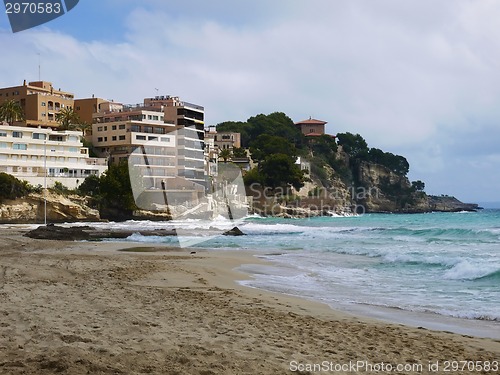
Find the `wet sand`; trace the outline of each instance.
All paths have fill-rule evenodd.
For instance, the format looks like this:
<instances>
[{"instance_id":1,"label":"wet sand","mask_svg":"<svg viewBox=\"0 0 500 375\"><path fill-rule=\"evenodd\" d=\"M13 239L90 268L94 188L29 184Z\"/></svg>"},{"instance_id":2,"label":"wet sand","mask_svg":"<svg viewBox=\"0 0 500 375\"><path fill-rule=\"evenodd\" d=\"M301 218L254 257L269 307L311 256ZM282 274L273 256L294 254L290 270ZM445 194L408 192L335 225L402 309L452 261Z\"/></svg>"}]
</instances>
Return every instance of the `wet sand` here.
<instances>
[{"instance_id":1,"label":"wet sand","mask_svg":"<svg viewBox=\"0 0 500 375\"><path fill-rule=\"evenodd\" d=\"M356 316L334 310L320 303L245 287L234 282L250 276L234 271L242 264L262 262L250 253L238 251L220 251L184 250L127 243L45 241L22 237L19 229L1 228L0 236L0 374L274 374L353 373L353 368L362 373L374 373L376 369L392 370L378 373L409 374L413 373L432 374L497 374L493 362L488 370L470 370L471 362L459 363L470 367L456 372L445 371L446 361L500 361L500 341L416 328ZM131 246L133 251L118 251Z\"/></svg>"}]
</instances>

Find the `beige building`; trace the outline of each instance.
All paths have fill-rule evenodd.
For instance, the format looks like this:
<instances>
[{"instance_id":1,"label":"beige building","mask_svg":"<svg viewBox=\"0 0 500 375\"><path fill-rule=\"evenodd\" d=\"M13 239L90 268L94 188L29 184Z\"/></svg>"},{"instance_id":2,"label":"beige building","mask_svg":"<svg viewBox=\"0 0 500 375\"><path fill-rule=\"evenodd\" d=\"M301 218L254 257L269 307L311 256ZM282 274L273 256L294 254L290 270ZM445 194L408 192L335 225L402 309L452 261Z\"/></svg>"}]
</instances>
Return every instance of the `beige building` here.
<instances>
[{"instance_id":1,"label":"beige building","mask_svg":"<svg viewBox=\"0 0 500 375\"><path fill-rule=\"evenodd\" d=\"M74 107L75 111L79 116L82 122L89 124L93 124L93 115L98 113L102 111L109 110L109 101L104 99L92 97L93 98L79 99L75 99L74 103Z\"/></svg>"},{"instance_id":2,"label":"beige building","mask_svg":"<svg viewBox=\"0 0 500 375\"><path fill-rule=\"evenodd\" d=\"M144 104L132 105L123 105L111 102L105 103L94 100L77 101L77 105L86 101L93 103L87 107L81 106L80 111L98 109L93 115L93 120L91 141L100 157L107 157L111 163L118 163L132 158L132 165L138 166L142 176L149 176L145 181L146 187L161 189L166 180L176 180L177 185L181 184L179 178L184 179L201 186L206 186L206 181L203 136L203 122L204 112L203 107L183 102L176 97L156 97L159 99L145 99Z\"/></svg>"},{"instance_id":3,"label":"beige building","mask_svg":"<svg viewBox=\"0 0 500 375\"><path fill-rule=\"evenodd\" d=\"M25 115L25 121L15 122L15 126L42 127L58 128L59 124L56 120L56 114L62 109L68 107L72 108L74 105L74 94L54 89L52 83L44 81L29 82L28 85L25 80L23 84L24 85L4 88L0 88L0 104L6 101L13 99L20 103Z\"/></svg>"},{"instance_id":4,"label":"beige building","mask_svg":"<svg viewBox=\"0 0 500 375\"><path fill-rule=\"evenodd\" d=\"M214 145L221 150L227 149L231 151L235 148L241 148L241 134L234 132L218 132L214 126L210 126L208 130L205 131L205 139L213 139Z\"/></svg>"},{"instance_id":5,"label":"beige building","mask_svg":"<svg viewBox=\"0 0 500 375\"><path fill-rule=\"evenodd\" d=\"M37 128L0 125L0 172L8 173L19 179L28 181L31 185L52 186L57 181L72 189L76 187L87 177L91 175L100 176L107 168L106 159L90 158L88 150L82 143L81 139L82 133L78 131L59 131L41 127Z\"/></svg>"}]
</instances>

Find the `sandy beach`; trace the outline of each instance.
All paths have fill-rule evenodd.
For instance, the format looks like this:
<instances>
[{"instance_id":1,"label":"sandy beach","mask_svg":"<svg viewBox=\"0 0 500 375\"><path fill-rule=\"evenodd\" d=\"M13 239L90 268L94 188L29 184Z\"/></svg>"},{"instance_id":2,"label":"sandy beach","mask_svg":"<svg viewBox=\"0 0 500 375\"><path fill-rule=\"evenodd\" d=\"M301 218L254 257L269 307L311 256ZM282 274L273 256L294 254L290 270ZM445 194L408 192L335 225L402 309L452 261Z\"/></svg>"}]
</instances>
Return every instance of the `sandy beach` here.
<instances>
[{"instance_id":1,"label":"sandy beach","mask_svg":"<svg viewBox=\"0 0 500 375\"><path fill-rule=\"evenodd\" d=\"M387 323L340 312L320 303L245 287L235 282L250 276L234 271L241 265L262 262L249 252L186 250L127 243L99 242L76 242L33 240L22 236L22 229L3 227L0 231L0 374L283 374L348 373L437 374L495 374L500 372L500 341Z\"/></svg>"}]
</instances>

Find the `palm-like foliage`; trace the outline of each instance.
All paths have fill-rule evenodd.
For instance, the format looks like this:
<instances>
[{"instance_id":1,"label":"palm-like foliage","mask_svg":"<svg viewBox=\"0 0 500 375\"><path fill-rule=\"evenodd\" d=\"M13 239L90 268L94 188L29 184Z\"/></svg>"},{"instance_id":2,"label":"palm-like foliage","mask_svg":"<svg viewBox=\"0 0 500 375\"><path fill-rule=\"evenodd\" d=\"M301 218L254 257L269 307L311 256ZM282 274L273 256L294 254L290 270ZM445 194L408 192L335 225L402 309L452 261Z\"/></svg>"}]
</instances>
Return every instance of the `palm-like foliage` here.
<instances>
[{"instance_id":1,"label":"palm-like foliage","mask_svg":"<svg viewBox=\"0 0 500 375\"><path fill-rule=\"evenodd\" d=\"M226 162L231 158L232 154L230 150L228 149L222 149L224 150L220 151L219 156L221 158Z\"/></svg>"},{"instance_id":2,"label":"palm-like foliage","mask_svg":"<svg viewBox=\"0 0 500 375\"><path fill-rule=\"evenodd\" d=\"M59 111L56 115L55 119L60 125L58 130L74 130L79 129L81 121L79 115L75 112L73 108L69 107L65 107Z\"/></svg>"},{"instance_id":3,"label":"palm-like foliage","mask_svg":"<svg viewBox=\"0 0 500 375\"><path fill-rule=\"evenodd\" d=\"M11 125L16 121L22 121L24 118L24 112L20 104L16 100L13 99L6 101L0 105L0 121L4 121Z\"/></svg>"}]
</instances>

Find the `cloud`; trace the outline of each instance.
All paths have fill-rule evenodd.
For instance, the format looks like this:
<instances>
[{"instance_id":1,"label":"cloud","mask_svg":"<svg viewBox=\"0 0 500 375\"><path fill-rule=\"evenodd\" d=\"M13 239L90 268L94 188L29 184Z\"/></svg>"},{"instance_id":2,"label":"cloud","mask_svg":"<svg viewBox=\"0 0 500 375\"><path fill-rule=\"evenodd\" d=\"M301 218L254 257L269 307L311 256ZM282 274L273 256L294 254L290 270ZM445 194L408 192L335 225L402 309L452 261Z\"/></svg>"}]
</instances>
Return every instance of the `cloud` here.
<instances>
[{"instance_id":1,"label":"cloud","mask_svg":"<svg viewBox=\"0 0 500 375\"><path fill-rule=\"evenodd\" d=\"M0 80L2 86L21 84L22 79L35 80L38 74L36 53L41 52L43 78L81 97L94 95L130 103L156 94L155 87L163 94L178 95L184 99L206 106L207 125L227 120L244 120L256 114L283 111L297 121L312 116L329 121L328 128L331 133L348 131L362 134L370 145L407 156L416 179L429 179L427 186L442 186L438 176L456 172L453 162L470 163L470 171L498 166L497 127L500 117L497 107L500 100L500 3L493 1L404 1L302 1L286 0L244 2L237 5L228 1L189 1L169 3L153 0L139 2L108 0L106 10L120 5L122 18L116 19L109 13L109 27L122 29L122 40L106 40L105 34L98 40L81 40L47 26L14 35L0 31L0 42L9 56L0 62L0 70L10 73ZM468 192L466 184L456 191Z\"/></svg>"}]
</instances>

